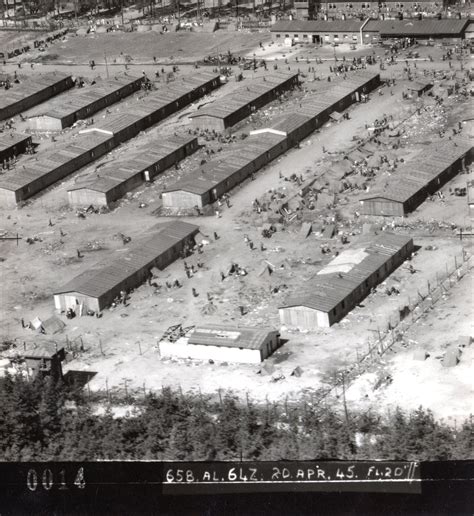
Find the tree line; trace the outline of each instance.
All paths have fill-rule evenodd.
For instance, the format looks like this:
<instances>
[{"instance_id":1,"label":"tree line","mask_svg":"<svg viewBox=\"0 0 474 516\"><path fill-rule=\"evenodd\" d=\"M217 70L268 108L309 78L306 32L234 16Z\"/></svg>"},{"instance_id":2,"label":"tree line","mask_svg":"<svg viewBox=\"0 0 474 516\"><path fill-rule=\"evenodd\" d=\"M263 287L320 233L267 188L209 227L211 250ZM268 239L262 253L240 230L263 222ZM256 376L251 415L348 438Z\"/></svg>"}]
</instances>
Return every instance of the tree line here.
<instances>
[{"instance_id":1,"label":"tree line","mask_svg":"<svg viewBox=\"0 0 474 516\"><path fill-rule=\"evenodd\" d=\"M283 460L343 459L348 460L380 459L391 460L441 460L473 458L473 428L470 418L455 428L436 420L431 411L422 408L408 413L399 409L384 415L371 412L349 412L349 418L330 407L316 407L303 402L284 406L270 402L258 404L249 400L243 403L230 391L217 400L209 396L177 392L167 388L157 393L148 393L145 398L135 402L132 412L122 417L115 417L106 399L92 400L80 389L40 378L29 381L8 375L0 379L0 460L7 461L59 460L63 461L132 460ZM107 408L104 413L96 414L98 404Z\"/></svg>"}]
</instances>

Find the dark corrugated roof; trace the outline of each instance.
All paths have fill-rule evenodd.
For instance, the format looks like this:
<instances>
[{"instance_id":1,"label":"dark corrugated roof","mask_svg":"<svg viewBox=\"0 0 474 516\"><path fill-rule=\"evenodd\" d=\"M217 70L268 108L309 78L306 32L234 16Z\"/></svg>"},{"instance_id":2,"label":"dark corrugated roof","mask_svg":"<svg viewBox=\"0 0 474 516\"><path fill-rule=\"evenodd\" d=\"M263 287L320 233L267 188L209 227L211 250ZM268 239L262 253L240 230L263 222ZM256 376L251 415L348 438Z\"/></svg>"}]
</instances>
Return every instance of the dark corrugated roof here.
<instances>
[{"instance_id":1,"label":"dark corrugated roof","mask_svg":"<svg viewBox=\"0 0 474 516\"><path fill-rule=\"evenodd\" d=\"M68 189L68 191L81 190L88 190L105 193L118 186L156 164L160 161L197 139L193 136L187 136L177 137L173 136L165 139L161 138L157 141L151 141L145 145L133 150L129 155L121 156L115 160L106 164L97 171L97 176L88 178L84 181Z\"/></svg>"},{"instance_id":2,"label":"dark corrugated roof","mask_svg":"<svg viewBox=\"0 0 474 516\"><path fill-rule=\"evenodd\" d=\"M195 328L189 336L188 345L203 345L223 347L239 348L243 349L260 350L268 337L270 333L278 333L276 330L261 328L223 326L215 325L208 325Z\"/></svg>"},{"instance_id":3,"label":"dark corrugated roof","mask_svg":"<svg viewBox=\"0 0 474 516\"><path fill-rule=\"evenodd\" d=\"M11 89L7 90L2 90L2 93L0 97L0 110L29 97L62 81L71 76L60 72L50 73L37 75L19 84L13 84Z\"/></svg>"},{"instance_id":4,"label":"dark corrugated roof","mask_svg":"<svg viewBox=\"0 0 474 516\"><path fill-rule=\"evenodd\" d=\"M301 32L349 32L358 32L366 21L349 19L351 20L333 20L335 21L317 20L304 21L302 20L280 21L273 25L270 30L272 32L286 32L290 33Z\"/></svg>"},{"instance_id":5,"label":"dark corrugated roof","mask_svg":"<svg viewBox=\"0 0 474 516\"><path fill-rule=\"evenodd\" d=\"M460 36L469 23L468 19L444 19L440 20L434 19L415 20L412 19L408 20L372 20L368 22L363 31L374 31L375 26L381 36L416 36L445 35Z\"/></svg>"},{"instance_id":6,"label":"dark corrugated roof","mask_svg":"<svg viewBox=\"0 0 474 516\"><path fill-rule=\"evenodd\" d=\"M189 118L197 118L203 116L210 116L218 118L225 118L244 107L257 101L259 98L277 88L286 82L298 77L298 73L288 73L280 72L266 75L262 78L243 83L239 89L222 97L201 109L190 115Z\"/></svg>"},{"instance_id":7,"label":"dark corrugated roof","mask_svg":"<svg viewBox=\"0 0 474 516\"><path fill-rule=\"evenodd\" d=\"M196 234L199 230L198 226L177 220L157 224L139 239L132 244L123 255L117 258L113 258L95 265L92 269L82 273L55 291L54 295L72 292L76 292L96 299L106 294L138 271L148 266L160 256L164 254L178 243Z\"/></svg>"},{"instance_id":8,"label":"dark corrugated roof","mask_svg":"<svg viewBox=\"0 0 474 516\"><path fill-rule=\"evenodd\" d=\"M119 92L125 87L131 84L143 82L144 78L126 75L121 75L112 79L102 80L91 86L68 92L53 99L43 104L30 113L29 118L40 116L46 116L60 119L72 115L78 111L83 109L96 103L101 99ZM121 99L117 96L116 101ZM88 114L93 115L95 111Z\"/></svg>"},{"instance_id":9,"label":"dark corrugated roof","mask_svg":"<svg viewBox=\"0 0 474 516\"><path fill-rule=\"evenodd\" d=\"M110 133L115 133L152 114L162 107L175 102L181 97L202 87L210 81L219 79L219 75L208 71L203 71L190 76L184 77L134 103L126 112L113 115L83 131L76 137L72 143L61 147L57 150L43 154L28 161L23 165L23 169L12 171L0 177L0 188L13 191L29 186L32 180L40 178L55 169L60 164L66 163L73 157L79 155L81 151L91 150L99 144L109 139L113 138Z\"/></svg>"},{"instance_id":10,"label":"dark corrugated roof","mask_svg":"<svg viewBox=\"0 0 474 516\"><path fill-rule=\"evenodd\" d=\"M16 191L27 186L33 181L51 172L60 166L66 164L72 159L87 151L92 150L102 143L112 138L110 135L100 134L90 135L77 135L72 142L47 153L41 154L24 162L23 166L18 166L15 170L0 176L0 188L12 191Z\"/></svg>"},{"instance_id":11,"label":"dark corrugated roof","mask_svg":"<svg viewBox=\"0 0 474 516\"><path fill-rule=\"evenodd\" d=\"M391 201L403 203L407 202L421 190L442 173L453 163L462 157L467 153L472 152L473 147L472 141L464 138L457 138L449 141L445 141L430 145L427 149L415 156L414 159L398 169L385 183L381 188L377 188L367 196L362 198L363 201L382 198Z\"/></svg>"},{"instance_id":12,"label":"dark corrugated roof","mask_svg":"<svg viewBox=\"0 0 474 516\"><path fill-rule=\"evenodd\" d=\"M328 313L336 307L378 270L395 254L412 240L410 236L387 233L381 233L370 243L364 246L355 245L340 254L318 273L316 277L311 280L307 286L310 290L289 298L281 308L287 308L297 306L303 306ZM355 258L354 253L361 253ZM331 272L339 270L345 272Z\"/></svg>"},{"instance_id":13,"label":"dark corrugated roof","mask_svg":"<svg viewBox=\"0 0 474 516\"><path fill-rule=\"evenodd\" d=\"M238 144L224 157L220 156L201 167L195 172L183 178L164 191L164 193L183 190L198 195L203 195L241 169L285 140L286 136L269 133L262 134L249 136L244 142Z\"/></svg>"},{"instance_id":14,"label":"dark corrugated roof","mask_svg":"<svg viewBox=\"0 0 474 516\"><path fill-rule=\"evenodd\" d=\"M39 359L44 358L49 359L65 348L63 345L52 342L36 342L33 344L28 344L26 350L18 350L19 355L25 358L35 358Z\"/></svg>"},{"instance_id":15,"label":"dark corrugated roof","mask_svg":"<svg viewBox=\"0 0 474 516\"><path fill-rule=\"evenodd\" d=\"M12 133L5 134L0 134L0 152L2 152L12 147L13 147L19 143L30 139L32 136L15 133Z\"/></svg>"}]
</instances>

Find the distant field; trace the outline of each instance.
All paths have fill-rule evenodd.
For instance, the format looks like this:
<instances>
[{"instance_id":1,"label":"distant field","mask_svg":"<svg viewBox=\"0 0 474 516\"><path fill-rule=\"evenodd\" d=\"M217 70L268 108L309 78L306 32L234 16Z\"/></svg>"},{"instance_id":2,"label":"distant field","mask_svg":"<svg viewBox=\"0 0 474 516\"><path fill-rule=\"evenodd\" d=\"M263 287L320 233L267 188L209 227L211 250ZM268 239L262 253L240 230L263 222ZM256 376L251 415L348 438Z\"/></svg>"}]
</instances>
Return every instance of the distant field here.
<instances>
[{"instance_id":1,"label":"distant field","mask_svg":"<svg viewBox=\"0 0 474 516\"><path fill-rule=\"evenodd\" d=\"M36 32L24 32L4 31L0 31L0 48L7 48L9 49L14 47L21 46L22 44L38 38L44 35L46 33Z\"/></svg>"},{"instance_id":2,"label":"distant field","mask_svg":"<svg viewBox=\"0 0 474 516\"><path fill-rule=\"evenodd\" d=\"M269 41L270 33L258 33L254 34L222 31L218 31L212 34L188 32L161 34L155 32L141 33L114 33L85 36L70 37L67 41L56 44L52 51L60 61L67 60L76 63L88 62L91 58L98 62L103 61L105 51L110 63L122 53L130 55L135 63L148 62L155 57L161 61L166 61L172 58L176 61L189 61L200 59L205 56L216 52L225 53L230 49L234 54L246 53L258 46L259 42ZM47 54L43 54L43 58L47 58Z\"/></svg>"}]
</instances>

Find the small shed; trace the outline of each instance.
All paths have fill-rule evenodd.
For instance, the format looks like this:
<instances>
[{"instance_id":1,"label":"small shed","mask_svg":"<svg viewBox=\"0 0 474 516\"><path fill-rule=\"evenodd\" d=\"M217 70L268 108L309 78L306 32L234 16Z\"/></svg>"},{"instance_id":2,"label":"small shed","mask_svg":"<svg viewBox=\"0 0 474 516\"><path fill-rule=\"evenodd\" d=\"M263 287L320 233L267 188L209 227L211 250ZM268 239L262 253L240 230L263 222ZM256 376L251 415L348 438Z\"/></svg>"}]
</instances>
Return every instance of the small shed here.
<instances>
[{"instance_id":1,"label":"small shed","mask_svg":"<svg viewBox=\"0 0 474 516\"><path fill-rule=\"evenodd\" d=\"M61 363L65 360L65 352L64 347L52 342L36 342L27 346L20 356L25 360L29 373L32 377L36 377L37 375L46 376L50 376L56 379L62 378L62 367Z\"/></svg>"},{"instance_id":2,"label":"small shed","mask_svg":"<svg viewBox=\"0 0 474 516\"><path fill-rule=\"evenodd\" d=\"M186 336L173 343L165 341L159 343L161 357L222 361L245 363L259 363L268 357L281 345L279 331L270 329L246 327L232 327L212 325L197 327Z\"/></svg>"},{"instance_id":3,"label":"small shed","mask_svg":"<svg viewBox=\"0 0 474 516\"><path fill-rule=\"evenodd\" d=\"M416 94L418 97L421 96L428 91L433 88L433 83L430 82L414 81L412 82L411 82L407 89L412 93Z\"/></svg>"}]
</instances>

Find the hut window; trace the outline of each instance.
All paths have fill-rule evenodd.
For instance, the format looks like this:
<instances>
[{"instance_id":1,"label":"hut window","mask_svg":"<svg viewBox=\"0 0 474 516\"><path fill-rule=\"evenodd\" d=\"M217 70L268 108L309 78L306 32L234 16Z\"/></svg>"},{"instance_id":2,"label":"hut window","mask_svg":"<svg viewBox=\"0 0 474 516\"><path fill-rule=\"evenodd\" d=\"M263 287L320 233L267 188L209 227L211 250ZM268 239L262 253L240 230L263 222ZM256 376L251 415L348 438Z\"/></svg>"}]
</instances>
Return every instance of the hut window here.
<instances>
[{"instance_id":1,"label":"hut window","mask_svg":"<svg viewBox=\"0 0 474 516\"><path fill-rule=\"evenodd\" d=\"M280 38L281 36L281 34L276 34L276 38Z\"/></svg>"},{"instance_id":2,"label":"hut window","mask_svg":"<svg viewBox=\"0 0 474 516\"><path fill-rule=\"evenodd\" d=\"M336 314L336 309L335 307L332 311L332 315L335 316Z\"/></svg>"},{"instance_id":3,"label":"hut window","mask_svg":"<svg viewBox=\"0 0 474 516\"><path fill-rule=\"evenodd\" d=\"M303 37L303 39L308 39L308 35L306 34L304 34Z\"/></svg>"}]
</instances>

